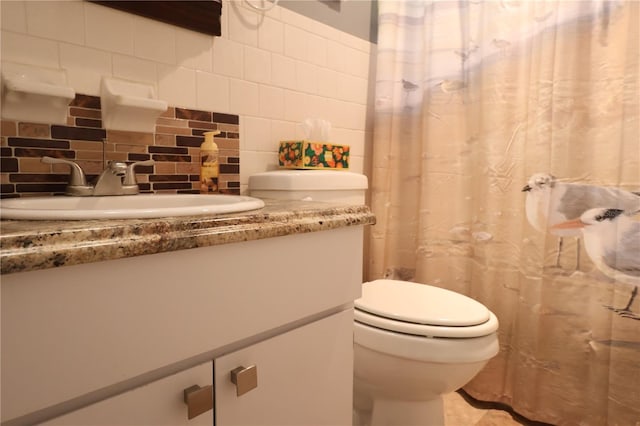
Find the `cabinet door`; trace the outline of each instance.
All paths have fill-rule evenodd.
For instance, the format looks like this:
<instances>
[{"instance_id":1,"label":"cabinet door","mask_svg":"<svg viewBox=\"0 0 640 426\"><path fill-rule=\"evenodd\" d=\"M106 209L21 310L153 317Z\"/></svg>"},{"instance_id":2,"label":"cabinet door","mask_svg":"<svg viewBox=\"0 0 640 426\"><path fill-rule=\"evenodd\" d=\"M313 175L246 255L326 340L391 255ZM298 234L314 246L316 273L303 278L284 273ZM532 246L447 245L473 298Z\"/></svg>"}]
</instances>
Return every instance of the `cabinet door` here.
<instances>
[{"instance_id":1,"label":"cabinet door","mask_svg":"<svg viewBox=\"0 0 640 426\"><path fill-rule=\"evenodd\" d=\"M187 406L184 402L184 389L197 385L204 387L211 385L213 380L212 363L208 362L198 366L164 378L146 385L56 418L41 424L49 426L57 425L74 426L155 426L204 425L213 426L213 411L210 410L190 420L187 419Z\"/></svg>"},{"instance_id":2,"label":"cabinet door","mask_svg":"<svg viewBox=\"0 0 640 426\"><path fill-rule=\"evenodd\" d=\"M352 423L353 327L353 310L347 310L219 358L214 361L214 373L216 393L216 426L231 426L272 425L276 426L347 425ZM257 369L257 387L237 397L237 387L231 380L231 371L239 367L249 367L255 365Z\"/></svg>"}]
</instances>

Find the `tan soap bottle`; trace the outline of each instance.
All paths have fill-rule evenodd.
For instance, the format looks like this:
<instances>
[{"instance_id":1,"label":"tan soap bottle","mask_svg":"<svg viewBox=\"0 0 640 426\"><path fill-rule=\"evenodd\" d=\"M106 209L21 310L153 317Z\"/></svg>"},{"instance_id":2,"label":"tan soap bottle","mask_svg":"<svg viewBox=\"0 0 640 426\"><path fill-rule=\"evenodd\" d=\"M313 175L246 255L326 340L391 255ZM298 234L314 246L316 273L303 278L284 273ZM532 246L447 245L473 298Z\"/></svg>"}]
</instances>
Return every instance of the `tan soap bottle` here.
<instances>
[{"instance_id":1,"label":"tan soap bottle","mask_svg":"<svg viewBox=\"0 0 640 426\"><path fill-rule=\"evenodd\" d=\"M219 163L218 159L219 153L217 145L214 141L214 136L220 134L220 131L204 132L205 141L201 144L200 157L200 193L218 193Z\"/></svg>"}]
</instances>

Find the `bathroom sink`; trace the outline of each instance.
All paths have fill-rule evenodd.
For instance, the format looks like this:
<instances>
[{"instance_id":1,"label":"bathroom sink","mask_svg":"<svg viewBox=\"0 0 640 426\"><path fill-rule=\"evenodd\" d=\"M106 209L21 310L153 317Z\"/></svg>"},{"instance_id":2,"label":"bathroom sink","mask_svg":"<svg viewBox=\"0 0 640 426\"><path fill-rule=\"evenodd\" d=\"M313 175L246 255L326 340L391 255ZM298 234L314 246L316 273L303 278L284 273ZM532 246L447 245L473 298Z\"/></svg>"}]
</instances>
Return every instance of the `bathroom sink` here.
<instances>
[{"instance_id":1,"label":"bathroom sink","mask_svg":"<svg viewBox=\"0 0 640 426\"><path fill-rule=\"evenodd\" d=\"M5 219L32 220L69 220L155 218L175 216L205 215L240 212L257 209L264 207L264 201L248 196L213 194L204 195L192 194L143 194L141 195L81 197L60 196L6 199L0 201L0 218Z\"/></svg>"}]
</instances>

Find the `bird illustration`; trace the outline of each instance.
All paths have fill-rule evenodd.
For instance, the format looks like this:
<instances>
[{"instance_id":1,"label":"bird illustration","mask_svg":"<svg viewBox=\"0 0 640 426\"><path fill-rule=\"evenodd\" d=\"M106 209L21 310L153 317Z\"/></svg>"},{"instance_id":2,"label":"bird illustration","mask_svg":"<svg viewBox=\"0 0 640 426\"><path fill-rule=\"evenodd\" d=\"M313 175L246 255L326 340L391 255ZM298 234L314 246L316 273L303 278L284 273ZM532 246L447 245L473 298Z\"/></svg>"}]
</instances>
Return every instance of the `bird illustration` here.
<instances>
[{"instance_id":1,"label":"bird illustration","mask_svg":"<svg viewBox=\"0 0 640 426\"><path fill-rule=\"evenodd\" d=\"M410 108L409 105L409 99L410 93L416 90L420 87L419 85L410 81L403 79L402 80L403 88L405 92L404 100L403 102L405 106L405 108Z\"/></svg>"},{"instance_id":2,"label":"bird illustration","mask_svg":"<svg viewBox=\"0 0 640 426\"><path fill-rule=\"evenodd\" d=\"M492 44L501 51L501 55L503 56L507 56L507 49L511 46L511 42L508 41L503 39L495 39L495 37L492 41Z\"/></svg>"},{"instance_id":3,"label":"bird illustration","mask_svg":"<svg viewBox=\"0 0 640 426\"><path fill-rule=\"evenodd\" d=\"M403 79L402 78L403 88L403 89L408 91L412 91L420 87L416 84L410 81Z\"/></svg>"},{"instance_id":4,"label":"bird illustration","mask_svg":"<svg viewBox=\"0 0 640 426\"><path fill-rule=\"evenodd\" d=\"M640 210L630 213L618 208L600 208L587 209L579 218L554 225L553 229L574 229L581 230L584 240L585 250L596 267L607 276L621 282L634 286L631 296L626 306L622 308L606 307L624 317L640 320L640 316L630 310L632 304L638 292L638 285L640 285Z\"/></svg>"},{"instance_id":5,"label":"bird illustration","mask_svg":"<svg viewBox=\"0 0 640 426\"><path fill-rule=\"evenodd\" d=\"M532 175L521 191L527 192L525 204L526 216L532 227L541 232L548 232L559 237L556 264L559 268L564 236L579 238L581 234L580 229L573 228L554 228L555 225L568 220L579 218L581 214L590 209L605 206L630 211L640 210L640 195L635 193L615 188L564 182L559 182L553 175L542 173L537 173ZM578 240L578 249L576 263L576 270L579 266L580 247Z\"/></svg>"},{"instance_id":6,"label":"bird illustration","mask_svg":"<svg viewBox=\"0 0 640 426\"><path fill-rule=\"evenodd\" d=\"M464 94L462 91L467 87L467 82L460 80L451 80L445 79L437 84L442 92L449 95L447 102L448 103L452 101L454 94L458 93L462 102L465 103Z\"/></svg>"},{"instance_id":7,"label":"bird illustration","mask_svg":"<svg viewBox=\"0 0 640 426\"><path fill-rule=\"evenodd\" d=\"M443 93L449 93L456 92L465 88L466 88L466 84L464 81L458 80L445 80L447 79L443 80L439 83L440 88Z\"/></svg>"}]
</instances>

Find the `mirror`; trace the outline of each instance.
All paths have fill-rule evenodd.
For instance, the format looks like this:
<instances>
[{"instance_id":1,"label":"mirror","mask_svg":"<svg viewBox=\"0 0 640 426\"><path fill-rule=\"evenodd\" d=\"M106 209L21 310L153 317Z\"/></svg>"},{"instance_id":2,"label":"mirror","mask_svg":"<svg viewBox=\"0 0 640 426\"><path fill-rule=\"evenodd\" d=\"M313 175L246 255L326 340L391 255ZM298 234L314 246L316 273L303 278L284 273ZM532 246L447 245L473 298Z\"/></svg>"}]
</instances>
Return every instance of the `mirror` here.
<instances>
[{"instance_id":1,"label":"mirror","mask_svg":"<svg viewBox=\"0 0 640 426\"><path fill-rule=\"evenodd\" d=\"M137 1L125 1L113 0L109 1L99 0L88 0L94 3L117 9L178 26L206 34L217 36L221 36L221 25L220 20L222 5L221 0L187 0L155 1L151 0Z\"/></svg>"}]
</instances>

